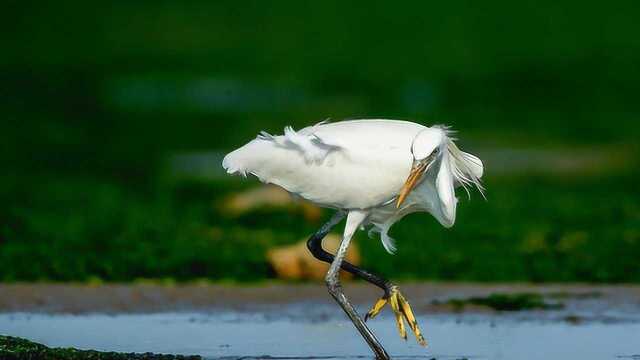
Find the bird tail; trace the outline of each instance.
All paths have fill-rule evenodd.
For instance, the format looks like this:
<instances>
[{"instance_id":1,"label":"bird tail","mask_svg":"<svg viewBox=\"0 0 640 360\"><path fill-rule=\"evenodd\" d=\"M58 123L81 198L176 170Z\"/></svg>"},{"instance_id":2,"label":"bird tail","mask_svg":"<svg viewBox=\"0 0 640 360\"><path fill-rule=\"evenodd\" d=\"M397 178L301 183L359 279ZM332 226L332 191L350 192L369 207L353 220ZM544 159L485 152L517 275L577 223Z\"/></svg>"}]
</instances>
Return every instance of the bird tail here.
<instances>
[{"instance_id":1,"label":"bird tail","mask_svg":"<svg viewBox=\"0 0 640 360\"><path fill-rule=\"evenodd\" d=\"M247 173L246 169L242 165L242 161L240 161L238 151L242 149L238 149L226 155L223 160L222 165L225 170L230 174L240 174L246 177Z\"/></svg>"},{"instance_id":2,"label":"bird tail","mask_svg":"<svg viewBox=\"0 0 640 360\"><path fill-rule=\"evenodd\" d=\"M263 159L267 147L269 147L269 141L265 141L258 137L258 138L231 152L225 156L222 162L223 168L230 174L238 174L246 177L248 173L254 173L257 167Z\"/></svg>"},{"instance_id":3,"label":"bird tail","mask_svg":"<svg viewBox=\"0 0 640 360\"><path fill-rule=\"evenodd\" d=\"M281 136L274 136L262 130L256 138L239 148L231 152L224 157L222 164L223 168L230 174L238 174L246 177L249 174L255 174L262 164L263 166L265 160L278 144L278 138Z\"/></svg>"},{"instance_id":4,"label":"bird tail","mask_svg":"<svg viewBox=\"0 0 640 360\"><path fill-rule=\"evenodd\" d=\"M308 127L296 132L292 127L288 126L284 128L284 135L279 135L275 136L263 131L253 140L242 147L230 153L223 159L222 166L228 173L233 174L238 173L246 177L247 173L252 173L252 166L260 166L260 160L257 158L263 159L267 148L277 147L292 150L301 154L307 163L321 163L331 151L339 149L338 146L325 143L313 133L318 126L325 124L323 122L310 127Z\"/></svg>"}]
</instances>

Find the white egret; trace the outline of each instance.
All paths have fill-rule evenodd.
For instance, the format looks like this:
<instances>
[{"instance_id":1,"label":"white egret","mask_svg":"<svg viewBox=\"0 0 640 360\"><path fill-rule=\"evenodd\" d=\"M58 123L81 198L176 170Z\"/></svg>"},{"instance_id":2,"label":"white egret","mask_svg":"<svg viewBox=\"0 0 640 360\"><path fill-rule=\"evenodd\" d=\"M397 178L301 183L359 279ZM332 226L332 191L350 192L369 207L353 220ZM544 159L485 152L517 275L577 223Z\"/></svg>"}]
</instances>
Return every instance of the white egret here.
<instances>
[{"instance_id":1,"label":"white egret","mask_svg":"<svg viewBox=\"0 0 640 360\"><path fill-rule=\"evenodd\" d=\"M426 345L410 306L396 286L379 276L366 271L343 260L352 237L357 229L371 226L370 232L380 232L383 247L391 254L396 250L394 242L388 235L389 228L404 216L414 212L429 212L445 227L453 226L456 216L456 204L455 187L477 187L482 194L483 190L480 180L483 173L483 165L480 159L462 151L455 145L451 130L444 126L429 127L406 121L371 119L328 123L324 122L295 131L290 127L284 128L284 135L274 136L262 131L254 140L225 156L222 164L229 174L256 175L262 182L275 184L294 194L321 206L338 210L331 220L309 239L307 244L314 257L331 264L326 279L328 290L345 312L378 358L389 359L388 354L365 324L366 320L378 314L386 303L390 303L401 336L406 340L405 319L421 345ZM338 276L340 268L352 273L381 288L384 293L362 320L343 293ZM335 256L325 251L321 245L323 237L346 215L346 223L341 244Z\"/></svg>"}]
</instances>

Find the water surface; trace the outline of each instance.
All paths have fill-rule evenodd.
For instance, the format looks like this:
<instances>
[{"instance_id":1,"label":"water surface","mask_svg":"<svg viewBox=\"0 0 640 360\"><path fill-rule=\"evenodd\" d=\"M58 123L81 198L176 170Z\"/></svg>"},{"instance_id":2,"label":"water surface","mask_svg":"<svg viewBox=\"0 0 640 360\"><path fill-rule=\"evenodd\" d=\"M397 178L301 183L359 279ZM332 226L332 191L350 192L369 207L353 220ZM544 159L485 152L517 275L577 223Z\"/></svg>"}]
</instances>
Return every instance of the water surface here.
<instances>
[{"instance_id":1,"label":"water surface","mask_svg":"<svg viewBox=\"0 0 640 360\"><path fill-rule=\"evenodd\" d=\"M347 320L334 317L319 321L306 321L288 317L282 319L266 318L259 313L224 312L220 313L171 313L106 315L102 314L60 315L16 313L0 314L0 333L23 337L55 347L74 347L107 351L168 353L175 354L198 354L211 359L246 357L328 358L371 358L369 350ZM595 321L577 325L561 321L541 321L517 319L510 316L462 316L438 315L419 318L430 344L427 349L420 347L412 338L405 342L398 337L393 320L388 316L371 321L372 328L394 357L406 357L449 359L610 359L639 356L640 352L640 322L605 322Z\"/></svg>"}]
</instances>

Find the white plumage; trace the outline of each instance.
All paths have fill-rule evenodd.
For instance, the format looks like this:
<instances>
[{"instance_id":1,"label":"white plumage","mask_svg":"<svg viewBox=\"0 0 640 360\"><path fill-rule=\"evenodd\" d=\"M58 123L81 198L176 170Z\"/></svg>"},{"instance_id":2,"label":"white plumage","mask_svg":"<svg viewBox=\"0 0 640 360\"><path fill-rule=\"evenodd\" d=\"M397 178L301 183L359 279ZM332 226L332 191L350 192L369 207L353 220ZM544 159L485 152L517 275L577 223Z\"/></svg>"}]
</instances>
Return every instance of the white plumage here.
<instances>
[{"instance_id":1,"label":"white plumage","mask_svg":"<svg viewBox=\"0 0 640 360\"><path fill-rule=\"evenodd\" d=\"M255 139L225 157L222 164L228 173L253 174L263 182L275 184L320 206L348 210L363 210L368 214L361 226L371 224L374 232L380 232L384 248L392 254L395 250L394 241L386 234L392 224L409 213L423 211L431 213L443 226L450 227L455 223L456 200L454 189L457 184L467 188L471 185L483 190L479 180L483 172L482 162L477 157L459 150L451 136L452 132L443 126L426 127L422 125L405 121L373 119L345 121L333 123L321 123L295 131L290 127L285 128L284 135L274 136L263 132ZM394 203L418 163L423 163L424 169L399 208Z\"/></svg>"}]
</instances>

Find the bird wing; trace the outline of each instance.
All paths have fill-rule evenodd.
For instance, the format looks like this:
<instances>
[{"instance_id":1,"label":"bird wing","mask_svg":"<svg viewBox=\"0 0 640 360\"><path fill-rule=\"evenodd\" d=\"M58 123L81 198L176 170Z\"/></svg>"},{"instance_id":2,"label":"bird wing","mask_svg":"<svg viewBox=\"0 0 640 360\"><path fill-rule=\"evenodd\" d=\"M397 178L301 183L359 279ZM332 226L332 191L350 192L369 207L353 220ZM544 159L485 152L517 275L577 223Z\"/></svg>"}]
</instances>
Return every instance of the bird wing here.
<instances>
[{"instance_id":1,"label":"bird wing","mask_svg":"<svg viewBox=\"0 0 640 360\"><path fill-rule=\"evenodd\" d=\"M296 131L286 127L284 135L274 136L263 132L254 140L227 155L223 161L223 167L230 173L255 174L262 182L276 184L293 193L322 206L347 209L363 209L377 206L394 198L406 179L412 166L413 158L410 150L413 139L424 126L410 122L390 120L354 120L334 123L322 123Z\"/></svg>"}]
</instances>

